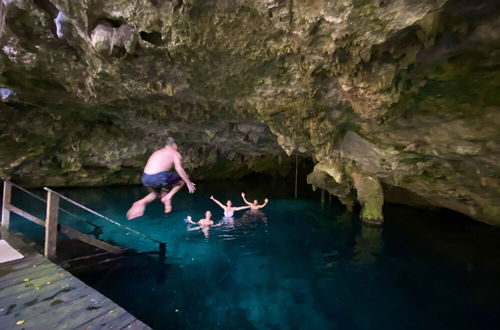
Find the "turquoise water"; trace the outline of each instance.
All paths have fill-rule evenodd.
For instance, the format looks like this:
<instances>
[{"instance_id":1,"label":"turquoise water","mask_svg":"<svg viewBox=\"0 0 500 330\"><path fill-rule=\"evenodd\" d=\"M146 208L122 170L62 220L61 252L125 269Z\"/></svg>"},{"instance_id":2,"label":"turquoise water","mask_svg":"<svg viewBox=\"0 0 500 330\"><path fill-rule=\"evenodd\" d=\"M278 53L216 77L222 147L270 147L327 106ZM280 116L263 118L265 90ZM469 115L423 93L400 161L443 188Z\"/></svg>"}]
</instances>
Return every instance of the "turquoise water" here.
<instances>
[{"instance_id":1,"label":"turquoise water","mask_svg":"<svg viewBox=\"0 0 500 330\"><path fill-rule=\"evenodd\" d=\"M65 189L65 194L100 212L129 226L168 243L166 264L160 264L154 256L140 255L93 267L77 274L81 279L93 286L155 329L425 329L496 329L500 320L500 229L477 223L451 212L432 212L394 205L385 206L386 222L382 228L367 227L335 201L329 206L321 208L318 194L308 193L309 188L301 187L301 199L294 200L289 192L294 187L286 182L249 180L200 184L194 196L182 191L175 197L173 214L164 216L161 203L157 202L149 206L144 217L128 222L123 215L132 202L146 193L142 187L117 187L97 189ZM188 231L182 220L188 213L198 220L208 208L213 211L215 220L222 218L222 210L207 198L212 194L223 202L230 197L235 205L241 204L239 195L243 189L249 199L270 197L263 217L249 217L239 211L235 220L211 229L207 238L201 231ZM104 232L102 237L141 252L155 250L157 246L135 235L91 217L91 221L103 226ZM32 239L40 239L41 229L13 216L13 228L30 233ZM91 231L91 225L64 217L60 220L84 231ZM33 213L43 212L43 205L30 204ZM28 205L26 198L15 197L16 203ZM76 212L63 202L63 207Z\"/></svg>"}]
</instances>

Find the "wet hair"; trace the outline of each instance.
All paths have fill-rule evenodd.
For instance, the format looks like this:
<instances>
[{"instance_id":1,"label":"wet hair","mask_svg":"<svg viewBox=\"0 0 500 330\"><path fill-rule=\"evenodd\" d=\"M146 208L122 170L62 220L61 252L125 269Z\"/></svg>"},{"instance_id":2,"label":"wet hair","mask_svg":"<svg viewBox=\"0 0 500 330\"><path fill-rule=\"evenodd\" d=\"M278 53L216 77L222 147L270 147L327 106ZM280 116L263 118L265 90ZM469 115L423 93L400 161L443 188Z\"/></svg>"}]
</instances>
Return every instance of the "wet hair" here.
<instances>
[{"instance_id":1,"label":"wet hair","mask_svg":"<svg viewBox=\"0 0 500 330\"><path fill-rule=\"evenodd\" d=\"M174 146L172 145L176 144L174 139L171 137L167 137L165 141L165 145L168 146Z\"/></svg>"}]
</instances>

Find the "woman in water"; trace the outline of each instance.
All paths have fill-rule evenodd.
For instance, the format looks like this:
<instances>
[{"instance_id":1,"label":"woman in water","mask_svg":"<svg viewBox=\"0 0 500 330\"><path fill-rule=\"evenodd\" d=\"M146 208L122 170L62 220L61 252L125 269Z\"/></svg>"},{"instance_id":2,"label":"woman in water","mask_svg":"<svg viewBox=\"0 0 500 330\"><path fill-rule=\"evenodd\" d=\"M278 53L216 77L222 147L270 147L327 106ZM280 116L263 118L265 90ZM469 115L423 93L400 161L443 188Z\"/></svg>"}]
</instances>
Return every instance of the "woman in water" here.
<instances>
[{"instance_id":1,"label":"woman in water","mask_svg":"<svg viewBox=\"0 0 500 330\"><path fill-rule=\"evenodd\" d=\"M235 211L237 211L250 208L250 206L233 207L231 202L229 199L226 203L226 205L224 205L219 201L212 196L211 195L210 199L220 206L224 211L224 219L232 219L233 216Z\"/></svg>"}]
</instances>

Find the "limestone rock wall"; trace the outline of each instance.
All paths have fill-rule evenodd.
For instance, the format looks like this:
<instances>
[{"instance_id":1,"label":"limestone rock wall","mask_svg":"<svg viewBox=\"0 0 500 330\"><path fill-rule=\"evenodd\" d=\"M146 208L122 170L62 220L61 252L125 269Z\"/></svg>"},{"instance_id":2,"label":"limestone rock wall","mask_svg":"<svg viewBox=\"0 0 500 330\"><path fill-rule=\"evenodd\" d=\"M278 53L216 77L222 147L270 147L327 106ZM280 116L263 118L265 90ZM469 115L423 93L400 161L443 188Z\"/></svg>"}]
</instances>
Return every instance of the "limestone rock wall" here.
<instances>
[{"instance_id":1,"label":"limestone rock wall","mask_svg":"<svg viewBox=\"0 0 500 330\"><path fill-rule=\"evenodd\" d=\"M245 0L2 0L0 7L0 95L0 174L33 185L93 185L138 182L140 171L149 153L169 135L175 135L185 154L186 166L198 177L237 177L253 171L286 175L291 166L287 156L296 153L312 158L318 163L307 180L315 187L326 189L350 207L357 201L363 205L362 217L381 220L383 200L450 208L487 223L500 225L500 74L500 3L495 0L340 0Z\"/></svg>"}]
</instances>

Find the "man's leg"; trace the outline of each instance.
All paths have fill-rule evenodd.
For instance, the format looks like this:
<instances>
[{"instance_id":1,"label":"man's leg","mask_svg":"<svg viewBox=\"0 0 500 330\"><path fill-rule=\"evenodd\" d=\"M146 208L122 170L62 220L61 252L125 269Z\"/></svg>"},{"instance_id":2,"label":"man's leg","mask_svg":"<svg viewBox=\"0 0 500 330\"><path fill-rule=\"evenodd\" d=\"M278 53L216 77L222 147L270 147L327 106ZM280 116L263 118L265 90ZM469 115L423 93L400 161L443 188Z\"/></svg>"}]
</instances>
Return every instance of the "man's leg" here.
<instances>
[{"instance_id":1,"label":"man's leg","mask_svg":"<svg viewBox=\"0 0 500 330\"><path fill-rule=\"evenodd\" d=\"M185 184L183 181L180 184L173 187L171 189L166 195L161 198L162 203L164 203L165 207L165 213L169 213L173 210L172 209L171 201L173 197Z\"/></svg>"},{"instance_id":2,"label":"man's leg","mask_svg":"<svg viewBox=\"0 0 500 330\"><path fill-rule=\"evenodd\" d=\"M131 220L138 217L143 216L146 205L150 203L156 199L157 195L155 192L151 192L143 198L133 203L132 207L128 210L127 215L128 220Z\"/></svg>"}]
</instances>

